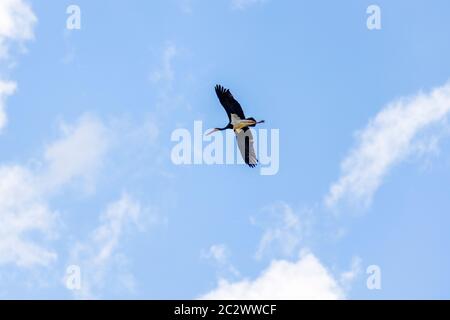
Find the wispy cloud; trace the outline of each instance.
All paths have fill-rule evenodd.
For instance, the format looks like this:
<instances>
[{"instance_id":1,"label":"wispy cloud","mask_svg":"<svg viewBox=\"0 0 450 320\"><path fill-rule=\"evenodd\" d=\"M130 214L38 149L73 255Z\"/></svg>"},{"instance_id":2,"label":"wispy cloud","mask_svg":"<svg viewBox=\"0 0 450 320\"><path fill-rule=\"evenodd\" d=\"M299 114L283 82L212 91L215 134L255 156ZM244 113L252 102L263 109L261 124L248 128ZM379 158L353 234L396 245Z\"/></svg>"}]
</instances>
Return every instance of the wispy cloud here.
<instances>
[{"instance_id":1,"label":"wispy cloud","mask_svg":"<svg viewBox=\"0 0 450 320\"><path fill-rule=\"evenodd\" d=\"M107 209L100 215L100 224L91 234L89 238L86 242L79 242L73 247L71 255L71 264L75 264L80 266L82 274L82 281L81 290L74 292L79 298L95 298L98 292L105 284L105 278L109 270L118 269L114 267L123 265L125 257L118 252L121 238L123 237L128 226L137 226L142 212L140 204L135 200L125 193L117 200L108 205ZM133 283L131 274L127 273L121 278L128 279L127 284ZM133 285L127 287L133 290Z\"/></svg>"},{"instance_id":2,"label":"wispy cloud","mask_svg":"<svg viewBox=\"0 0 450 320\"><path fill-rule=\"evenodd\" d=\"M222 244L216 244L211 246L207 252L202 254L203 257L210 259L212 259L221 264L226 264L229 258L229 250L226 245Z\"/></svg>"},{"instance_id":3,"label":"wispy cloud","mask_svg":"<svg viewBox=\"0 0 450 320\"><path fill-rule=\"evenodd\" d=\"M175 62L181 55L179 47L173 41L166 41L162 50L157 60L157 63L150 73L149 78L152 86L155 90L155 108L156 112L154 114L159 120L161 124L168 115L173 116L172 112L182 105L186 104L183 93L186 89L186 83L178 91L177 83L181 76L176 71Z\"/></svg>"},{"instance_id":4,"label":"wispy cloud","mask_svg":"<svg viewBox=\"0 0 450 320\"><path fill-rule=\"evenodd\" d=\"M411 155L417 153L424 153L431 148L423 148L423 141L431 138L425 135L428 128L444 123L450 110L450 82L442 86L434 89L428 93L420 93L412 97L400 99L389 104L379 112L357 136L357 143L341 164L341 177L331 185L329 192L326 196L324 202L328 208L336 208L338 204L345 200L352 204L362 205L368 207L375 193L392 167ZM432 135L431 142L436 137Z\"/></svg>"},{"instance_id":5,"label":"wispy cloud","mask_svg":"<svg viewBox=\"0 0 450 320\"><path fill-rule=\"evenodd\" d=\"M337 280L331 274L312 253L307 252L303 252L298 260L294 262L283 260L273 260L268 268L263 271L258 277L252 280L246 279L235 282L229 282L223 279L220 280L217 288L199 298L204 299L246 300L281 299L343 299L345 295Z\"/></svg>"},{"instance_id":6,"label":"wispy cloud","mask_svg":"<svg viewBox=\"0 0 450 320\"><path fill-rule=\"evenodd\" d=\"M341 273L340 277L339 282L341 286L345 291L349 291L355 279L361 274L362 268L362 260L360 257L356 256L352 258L350 269L342 273Z\"/></svg>"},{"instance_id":7,"label":"wispy cloud","mask_svg":"<svg viewBox=\"0 0 450 320\"><path fill-rule=\"evenodd\" d=\"M202 258L208 259L214 262L218 268L219 273L228 273L234 276L239 276L239 272L233 265L230 261L231 252L229 248L224 244L215 244L211 246L207 252L202 252Z\"/></svg>"},{"instance_id":8,"label":"wispy cloud","mask_svg":"<svg viewBox=\"0 0 450 320\"><path fill-rule=\"evenodd\" d=\"M173 66L173 61L177 54L177 48L174 43L168 42L165 47L162 56L162 60L159 69L153 71L150 75L150 80L155 83L166 82L164 83L169 83L173 81L175 74Z\"/></svg>"},{"instance_id":9,"label":"wispy cloud","mask_svg":"<svg viewBox=\"0 0 450 320\"><path fill-rule=\"evenodd\" d=\"M152 68L149 74L149 81L154 92L153 101L153 110L152 115L154 123L158 123L158 130L164 130L165 125L170 125L172 129L177 118L182 112L190 109L190 104L187 98L187 93L192 91L192 87L195 82L191 77L187 80L187 75L176 67L179 59L186 58L186 49L182 48L173 41L167 40L158 54L155 60L155 64ZM180 81L183 79L187 81Z\"/></svg>"},{"instance_id":10,"label":"wispy cloud","mask_svg":"<svg viewBox=\"0 0 450 320\"><path fill-rule=\"evenodd\" d=\"M291 256L299 251L301 246L301 242L310 230L312 221L311 212L308 210L304 210L300 213L295 212L291 206L283 202L278 203L265 207L262 213L257 217L251 217L251 222L263 228L263 233L255 257L260 260L264 255L276 252L282 256Z\"/></svg>"}]
</instances>

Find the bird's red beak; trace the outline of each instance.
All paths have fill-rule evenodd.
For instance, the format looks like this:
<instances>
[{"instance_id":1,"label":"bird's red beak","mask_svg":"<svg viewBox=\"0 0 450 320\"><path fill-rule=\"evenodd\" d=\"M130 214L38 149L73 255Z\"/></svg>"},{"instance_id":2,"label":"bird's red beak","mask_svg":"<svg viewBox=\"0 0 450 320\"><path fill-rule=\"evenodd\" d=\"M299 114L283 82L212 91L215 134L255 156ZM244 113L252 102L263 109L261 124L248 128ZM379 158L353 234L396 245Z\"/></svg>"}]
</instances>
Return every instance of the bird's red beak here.
<instances>
[{"instance_id":1,"label":"bird's red beak","mask_svg":"<svg viewBox=\"0 0 450 320\"><path fill-rule=\"evenodd\" d=\"M206 136L208 136L215 132L220 131L217 129L213 129L213 130L206 134Z\"/></svg>"}]
</instances>

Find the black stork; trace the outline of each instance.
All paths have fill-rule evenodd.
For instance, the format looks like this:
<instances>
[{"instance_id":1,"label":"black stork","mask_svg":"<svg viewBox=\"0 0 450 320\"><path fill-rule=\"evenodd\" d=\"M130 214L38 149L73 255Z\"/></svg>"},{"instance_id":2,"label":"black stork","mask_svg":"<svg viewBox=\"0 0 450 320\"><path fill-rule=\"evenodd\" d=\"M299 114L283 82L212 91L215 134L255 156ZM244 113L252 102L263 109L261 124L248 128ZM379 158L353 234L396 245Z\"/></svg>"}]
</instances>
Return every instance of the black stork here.
<instances>
[{"instance_id":1,"label":"black stork","mask_svg":"<svg viewBox=\"0 0 450 320\"><path fill-rule=\"evenodd\" d=\"M207 136L217 131L221 131L229 129L233 129L236 135L239 150L245 162L249 167L254 168L258 162L254 149L253 142L253 136L249 127L254 127L260 123L264 123L264 120L258 121L251 117L250 118L246 118L239 102L234 98L229 89L225 89L222 85L215 85L215 91L221 104L224 108L227 114L229 121L225 127L221 128L216 128L207 134Z\"/></svg>"}]
</instances>

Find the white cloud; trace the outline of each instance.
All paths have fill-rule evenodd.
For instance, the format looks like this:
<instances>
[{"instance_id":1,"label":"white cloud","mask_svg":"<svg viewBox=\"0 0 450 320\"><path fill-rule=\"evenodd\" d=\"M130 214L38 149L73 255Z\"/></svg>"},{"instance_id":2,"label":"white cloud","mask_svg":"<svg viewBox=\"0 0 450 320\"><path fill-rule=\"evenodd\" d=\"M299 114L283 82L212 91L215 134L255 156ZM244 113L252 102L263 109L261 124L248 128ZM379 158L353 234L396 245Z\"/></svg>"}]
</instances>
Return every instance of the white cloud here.
<instances>
[{"instance_id":1,"label":"white cloud","mask_svg":"<svg viewBox=\"0 0 450 320\"><path fill-rule=\"evenodd\" d=\"M247 300L254 300L273 299L277 300L284 299L290 300L299 299L344 299L345 295L343 290L339 284L329 272L312 253L304 252L296 262L292 262L284 260L275 260L271 262L270 266L259 275L256 279L250 280L247 279L235 282L229 282L223 279L220 280L217 288L201 297L201 299Z\"/></svg>"},{"instance_id":2,"label":"white cloud","mask_svg":"<svg viewBox=\"0 0 450 320\"><path fill-rule=\"evenodd\" d=\"M426 130L434 125L444 123L450 110L450 83L441 87L435 88L429 94L420 93L410 98L404 98L389 104L376 115L368 124L365 129L358 133L356 146L346 157L341 166L341 176L330 188L329 192L325 198L326 207L335 208L341 200L346 200L353 204L369 205L374 194L380 186L384 178L391 168L412 154L421 153L431 148L435 143L428 144L424 149L420 135L426 133Z\"/></svg>"},{"instance_id":3,"label":"white cloud","mask_svg":"<svg viewBox=\"0 0 450 320\"><path fill-rule=\"evenodd\" d=\"M11 95L15 93L17 87L15 82L7 81L1 81L0 79L0 130L2 130L5 126L7 122L7 116L5 111L6 105L6 98Z\"/></svg>"},{"instance_id":4,"label":"white cloud","mask_svg":"<svg viewBox=\"0 0 450 320\"><path fill-rule=\"evenodd\" d=\"M61 124L62 137L47 147L45 153L45 159L48 169L44 177L46 184L52 188L69 182L75 177L83 177L89 181L95 174L96 169L100 166L110 144L108 137L108 130L101 121L92 116L84 115L73 125Z\"/></svg>"},{"instance_id":5,"label":"white cloud","mask_svg":"<svg viewBox=\"0 0 450 320\"><path fill-rule=\"evenodd\" d=\"M248 8L254 5L265 2L267 0L232 0L232 6L234 9L243 10Z\"/></svg>"},{"instance_id":6,"label":"white cloud","mask_svg":"<svg viewBox=\"0 0 450 320\"><path fill-rule=\"evenodd\" d=\"M122 283L129 289L133 290L133 276L129 273L123 270L117 270L126 263L126 259L118 250L120 246L120 242L129 226L137 227L140 221L143 211L139 203L127 194L123 194L118 200L108 205L107 210L100 215L100 224L91 234L88 240L83 243L77 243L72 250L71 264L79 265L81 268L82 279L81 290L75 293L79 298L95 298L97 290L104 286L108 270L115 269L115 279L123 279Z\"/></svg>"},{"instance_id":7,"label":"white cloud","mask_svg":"<svg viewBox=\"0 0 450 320\"><path fill-rule=\"evenodd\" d=\"M2 0L0 3L0 59L8 58L9 54L9 47L11 43L16 42L20 44L28 40L33 39L33 30L37 20L30 6L26 1L20 0Z\"/></svg>"},{"instance_id":8,"label":"white cloud","mask_svg":"<svg viewBox=\"0 0 450 320\"><path fill-rule=\"evenodd\" d=\"M78 123L65 132L62 138L47 147L42 168L34 169L19 165L0 165L0 265L9 264L15 264L21 267L29 267L37 265L47 266L57 258L56 253L46 247L46 241L52 238L55 234L59 216L48 204L52 193L66 186L73 178L83 175L101 162L101 153L91 151L94 147L100 150L104 149L101 130L92 129L103 127L96 121L83 117Z\"/></svg>"}]
</instances>

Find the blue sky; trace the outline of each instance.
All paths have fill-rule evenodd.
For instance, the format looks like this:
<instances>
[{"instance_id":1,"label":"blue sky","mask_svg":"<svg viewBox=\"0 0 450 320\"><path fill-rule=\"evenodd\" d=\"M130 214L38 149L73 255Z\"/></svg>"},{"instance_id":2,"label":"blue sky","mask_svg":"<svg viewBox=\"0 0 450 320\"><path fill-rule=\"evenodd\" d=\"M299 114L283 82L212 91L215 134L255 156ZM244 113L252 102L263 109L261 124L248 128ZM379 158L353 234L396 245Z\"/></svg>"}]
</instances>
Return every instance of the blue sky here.
<instances>
[{"instance_id":1,"label":"blue sky","mask_svg":"<svg viewBox=\"0 0 450 320\"><path fill-rule=\"evenodd\" d=\"M448 1L279 1L275 0L59 1L4 0L0 5L0 112L6 120L0 123L0 220L0 298L136 298L141 299L218 298L340 298L357 299L450 298L449 218L450 154L448 115L450 111L450 43L446 41L450 29ZM242 165L174 165L171 160L171 133L178 128L193 129L194 121L203 121L204 128L221 127L228 121L212 89L217 82L231 89L248 116L267 120L260 128L280 130L278 174L266 177ZM73 264L81 268L81 289L72 291L66 287L66 269ZM81 10L81 29L68 30L66 8L75 3ZM368 290L366 268L376 264L381 272L381 290ZM368 6L374 4L381 9L381 30L367 30Z\"/></svg>"}]
</instances>

